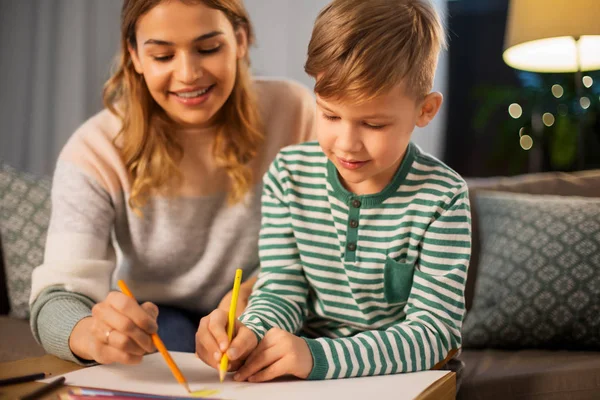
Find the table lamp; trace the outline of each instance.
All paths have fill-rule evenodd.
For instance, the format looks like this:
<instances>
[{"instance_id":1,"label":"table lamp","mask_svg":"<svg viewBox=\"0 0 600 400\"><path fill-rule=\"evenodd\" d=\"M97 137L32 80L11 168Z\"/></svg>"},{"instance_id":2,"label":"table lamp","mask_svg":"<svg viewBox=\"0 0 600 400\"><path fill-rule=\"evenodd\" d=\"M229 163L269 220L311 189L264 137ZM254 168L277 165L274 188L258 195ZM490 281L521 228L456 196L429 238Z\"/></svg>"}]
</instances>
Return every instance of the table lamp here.
<instances>
[{"instance_id":1,"label":"table lamp","mask_svg":"<svg viewBox=\"0 0 600 400\"><path fill-rule=\"evenodd\" d=\"M600 68L600 0L510 0L505 37L503 59L510 66L516 69L535 72L575 73L575 87L579 98L582 93L582 71L596 70ZM580 125L578 136L578 164L581 170L584 165L583 155L584 143Z\"/></svg>"}]
</instances>

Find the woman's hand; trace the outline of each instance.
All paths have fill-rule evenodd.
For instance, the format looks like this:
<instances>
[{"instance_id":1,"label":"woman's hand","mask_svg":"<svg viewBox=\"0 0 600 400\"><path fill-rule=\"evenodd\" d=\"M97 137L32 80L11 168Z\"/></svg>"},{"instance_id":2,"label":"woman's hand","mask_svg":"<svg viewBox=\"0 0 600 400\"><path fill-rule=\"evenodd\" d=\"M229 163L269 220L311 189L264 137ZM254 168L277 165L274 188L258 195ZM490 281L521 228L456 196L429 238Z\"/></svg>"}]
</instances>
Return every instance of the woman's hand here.
<instances>
[{"instance_id":1,"label":"woman's hand","mask_svg":"<svg viewBox=\"0 0 600 400\"><path fill-rule=\"evenodd\" d=\"M229 371L234 371L238 369L246 358L258 344L258 340L255 334L238 320L236 318L233 339L230 344L226 331L228 322L228 313L220 309L216 309L209 315L201 319L198 330L196 334L196 353L200 359L210 366L218 370L223 353L227 352L230 363Z\"/></svg>"},{"instance_id":2,"label":"woman's hand","mask_svg":"<svg viewBox=\"0 0 600 400\"><path fill-rule=\"evenodd\" d=\"M257 279L258 278L254 277L247 280L240 285L240 290L238 296L238 301L236 309L236 318L240 316L246 308L248 303L248 300L252 292L252 289ZM223 298L220 302L217 308L224 311L228 314L232 297L232 290L230 290Z\"/></svg>"},{"instance_id":3,"label":"woman's hand","mask_svg":"<svg viewBox=\"0 0 600 400\"><path fill-rule=\"evenodd\" d=\"M134 300L120 292L115 291L108 294L105 300L95 305L92 309L92 316L81 320L75 326L69 339L69 345L72 352L77 356L86 360L94 360L101 364L119 363L124 364L139 364L146 353L155 352L155 348L150 335L157 332L158 327L156 321L158 314L157 306L149 302L140 305Z\"/></svg>"}]
</instances>

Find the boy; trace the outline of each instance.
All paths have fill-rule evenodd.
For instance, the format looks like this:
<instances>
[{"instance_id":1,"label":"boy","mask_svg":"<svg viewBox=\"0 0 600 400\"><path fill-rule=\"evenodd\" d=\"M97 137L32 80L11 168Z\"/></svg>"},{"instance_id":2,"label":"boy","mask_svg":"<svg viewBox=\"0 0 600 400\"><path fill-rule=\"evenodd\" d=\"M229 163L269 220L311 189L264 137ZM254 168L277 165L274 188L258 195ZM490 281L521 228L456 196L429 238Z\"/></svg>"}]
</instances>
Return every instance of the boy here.
<instances>
[{"instance_id":1,"label":"boy","mask_svg":"<svg viewBox=\"0 0 600 400\"><path fill-rule=\"evenodd\" d=\"M461 327L465 311L464 291L470 254L470 214L466 183L459 175L409 142L414 126L425 127L437 113L443 100L439 93L430 93L440 47L444 46L444 33L436 13L427 0L334 0L317 18L308 51L306 72L314 77L318 111L317 142L288 147L281 151L264 178L262 229L259 242L261 270L248 306L237 322L235 338L229 346L225 329L227 314L217 310L201 321L197 336L197 354L216 369L223 352L227 351L236 380L267 381L286 374L312 380L398 373L438 368L451 359L461 345Z\"/></svg>"}]
</instances>

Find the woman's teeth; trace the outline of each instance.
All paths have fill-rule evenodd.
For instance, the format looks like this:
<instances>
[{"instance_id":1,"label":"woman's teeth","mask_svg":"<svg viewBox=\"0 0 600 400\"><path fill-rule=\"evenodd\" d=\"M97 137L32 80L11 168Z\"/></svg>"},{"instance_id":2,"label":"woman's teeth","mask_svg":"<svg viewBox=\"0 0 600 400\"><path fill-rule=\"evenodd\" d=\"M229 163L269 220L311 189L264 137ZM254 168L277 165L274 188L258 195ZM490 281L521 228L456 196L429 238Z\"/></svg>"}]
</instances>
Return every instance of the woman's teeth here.
<instances>
[{"instance_id":1,"label":"woman's teeth","mask_svg":"<svg viewBox=\"0 0 600 400\"><path fill-rule=\"evenodd\" d=\"M191 92L187 92L175 93L178 97L185 98L191 98L198 97L204 94L209 91L209 90L212 86L207 87L207 88Z\"/></svg>"}]
</instances>

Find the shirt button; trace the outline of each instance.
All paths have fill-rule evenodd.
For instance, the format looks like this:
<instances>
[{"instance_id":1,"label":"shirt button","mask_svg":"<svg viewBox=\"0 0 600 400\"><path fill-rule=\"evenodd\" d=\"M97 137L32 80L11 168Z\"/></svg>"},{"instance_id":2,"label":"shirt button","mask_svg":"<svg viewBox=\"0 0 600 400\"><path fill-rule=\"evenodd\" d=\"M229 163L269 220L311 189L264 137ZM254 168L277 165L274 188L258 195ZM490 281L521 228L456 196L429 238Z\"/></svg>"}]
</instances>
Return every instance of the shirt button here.
<instances>
[{"instance_id":1,"label":"shirt button","mask_svg":"<svg viewBox=\"0 0 600 400\"><path fill-rule=\"evenodd\" d=\"M359 208L361 205L361 201L357 199L354 199L352 202L352 206L355 208Z\"/></svg>"},{"instance_id":2,"label":"shirt button","mask_svg":"<svg viewBox=\"0 0 600 400\"><path fill-rule=\"evenodd\" d=\"M356 250L356 244L354 243L350 243L347 245L347 249L352 252Z\"/></svg>"},{"instance_id":3,"label":"shirt button","mask_svg":"<svg viewBox=\"0 0 600 400\"><path fill-rule=\"evenodd\" d=\"M357 220L351 220L349 224L351 228L357 228L358 226L359 225Z\"/></svg>"}]
</instances>

